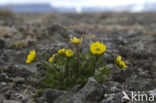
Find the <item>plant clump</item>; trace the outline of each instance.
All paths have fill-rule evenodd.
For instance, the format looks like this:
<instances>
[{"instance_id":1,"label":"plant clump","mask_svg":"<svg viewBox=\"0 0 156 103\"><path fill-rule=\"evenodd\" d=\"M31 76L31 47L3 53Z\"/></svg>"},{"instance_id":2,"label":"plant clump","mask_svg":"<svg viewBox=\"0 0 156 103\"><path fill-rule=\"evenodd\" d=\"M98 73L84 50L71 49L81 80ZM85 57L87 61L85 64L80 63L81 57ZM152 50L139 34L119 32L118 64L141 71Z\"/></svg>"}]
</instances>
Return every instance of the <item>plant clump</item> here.
<instances>
[{"instance_id":1,"label":"plant clump","mask_svg":"<svg viewBox=\"0 0 156 103\"><path fill-rule=\"evenodd\" d=\"M80 38L74 37L69 40L73 43L75 49L63 48L57 51L57 53L51 54L53 55L49 58L49 62L46 61L42 63L44 67L47 68L46 72L41 84L43 88L44 87L58 89L65 89L67 90L72 88L76 85L81 84L82 86L87 82L88 78L92 76L93 77L99 82L103 82L107 80L105 77L110 75L111 71L110 69L106 67L105 57L106 45L100 42L95 42L91 44L90 45L90 50L84 53L79 50L80 48L79 46L82 42L82 38ZM32 52L31 50L27 58L26 63L31 63L35 58L36 52L33 50ZM121 68L127 68L125 62L121 61L121 56L118 56L116 59L116 64Z\"/></svg>"}]
</instances>

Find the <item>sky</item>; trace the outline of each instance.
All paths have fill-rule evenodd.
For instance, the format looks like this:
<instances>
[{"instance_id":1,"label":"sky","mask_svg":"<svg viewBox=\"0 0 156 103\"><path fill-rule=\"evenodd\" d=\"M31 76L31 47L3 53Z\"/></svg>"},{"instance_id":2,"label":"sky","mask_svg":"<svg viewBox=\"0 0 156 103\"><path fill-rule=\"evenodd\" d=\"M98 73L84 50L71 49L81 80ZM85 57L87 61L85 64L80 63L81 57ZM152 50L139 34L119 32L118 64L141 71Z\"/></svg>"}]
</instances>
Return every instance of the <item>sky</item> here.
<instances>
[{"instance_id":1,"label":"sky","mask_svg":"<svg viewBox=\"0 0 156 103\"><path fill-rule=\"evenodd\" d=\"M33 4L31 3L36 4L34 3L40 4L45 3L49 4L53 7L67 7L65 8L75 7L77 12L81 12L82 11L82 7L107 7L109 8L117 6L121 6L133 4L131 5L137 5L137 7L133 9L135 10L133 11L142 10L143 5L148 2L148 3L150 2L151 3L155 2L156 4L156 0L0 0L0 5L15 4Z\"/></svg>"},{"instance_id":2,"label":"sky","mask_svg":"<svg viewBox=\"0 0 156 103\"><path fill-rule=\"evenodd\" d=\"M0 5L11 4L19 4L32 3L48 3L53 0L0 0Z\"/></svg>"},{"instance_id":3,"label":"sky","mask_svg":"<svg viewBox=\"0 0 156 103\"><path fill-rule=\"evenodd\" d=\"M48 3L55 6L73 6L77 5L86 6L111 6L120 5L133 4L131 3L136 4L138 4L146 2L154 2L152 1L156 2L156 0L0 0L0 5L11 4L22 4L37 3Z\"/></svg>"}]
</instances>

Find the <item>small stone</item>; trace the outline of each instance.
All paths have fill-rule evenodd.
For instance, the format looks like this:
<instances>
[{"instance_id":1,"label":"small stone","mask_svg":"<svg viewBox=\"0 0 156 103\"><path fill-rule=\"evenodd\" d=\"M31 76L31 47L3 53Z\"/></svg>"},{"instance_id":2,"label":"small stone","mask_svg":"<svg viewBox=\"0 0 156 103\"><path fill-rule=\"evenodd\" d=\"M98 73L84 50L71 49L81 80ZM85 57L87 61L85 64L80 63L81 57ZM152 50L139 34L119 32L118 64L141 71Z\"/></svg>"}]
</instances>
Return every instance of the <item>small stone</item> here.
<instances>
[{"instance_id":1,"label":"small stone","mask_svg":"<svg viewBox=\"0 0 156 103\"><path fill-rule=\"evenodd\" d=\"M4 66L6 63L2 60L0 58L0 66ZM2 70L1 67L0 70Z\"/></svg>"},{"instance_id":2,"label":"small stone","mask_svg":"<svg viewBox=\"0 0 156 103\"><path fill-rule=\"evenodd\" d=\"M40 79L36 79L36 78L31 77L29 78L28 79L30 84L34 86L38 86L41 80Z\"/></svg>"},{"instance_id":3,"label":"small stone","mask_svg":"<svg viewBox=\"0 0 156 103\"><path fill-rule=\"evenodd\" d=\"M21 103L21 102L13 100L4 100L3 103Z\"/></svg>"},{"instance_id":4,"label":"small stone","mask_svg":"<svg viewBox=\"0 0 156 103\"><path fill-rule=\"evenodd\" d=\"M43 97L39 97L38 99L37 97L37 102L35 103L46 103L46 99Z\"/></svg>"},{"instance_id":5,"label":"small stone","mask_svg":"<svg viewBox=\"0 0 156 103\"><path fill-rule=\"evenodd\" d=\"M0 85L5 86L8 84L5 82L1 82Z\"/></svg>"},{"instance_id":6,"label":"small stone","mask_svg":"<svg viewBox=\"0 0 156 103\"><path fill-rule=\"evenodd\" d=\"M107 64L106 67L110 69L111 69L115 66L112 64Z\"/></svg>"},{"instance_id":7,"label":"small stone","mask_svg":"<svg viewBox=\"0 0 156 103\"><path fill-rule=\"evenodd\" d=\"M31 99L30 99L25 103L35 103L35 101L34 101Z\"/></svg>"},{"instance_id":8,"label":"small stone","mask_svg":"<svg viewBox=\"0 0 156 103\"><path fill-rule=\"evenodd\" d=\"M23 101L24 102L28 101L29 97L29 95L24 93L16 93L16 99L19 99Z\"/></svg>"},{"instance_id":9,"label":"small stone","mask_svg":"<svg viewBox=\"0 0 156 103\"><path fill-rule=\"evenodd\" d=\"M4 87L0 89L1 92L5 92L9 90L9 87L8 86L4 86Z\"/></svg>"},{"instance_id":10,"label":"small stone","mask_svg":"<svg viewBox=\"0 0 156 103\"><path fill-rule=\"evenodd\" d=\"M15 77L15 83L24 82L26 80L22 77Z\"/></svg>"},{"instance_id":11,"label":"small stone","mask_svg":"<svg viewBox=\"0 0 156 103\"><path fill-rule=\"evenodd\" d=\"M0 94L0 103L3 103L1 102L5 100L5 99L4 95Z\"/></svg>"},{"instance_id":12,"label":"small stone","mask_svg":"<svg viewBox=\"0 0 156 103\"><path fill-rule=\"evenodd\" d=\"M3 49L5 46L5 41L1 39L0 40L0 49Z\"/></svg>"},{"instance_id":13,"label":"small stone","mask_svg":"<svg viewBox=\"0 0 156 103\"><path fill-rule=\"evenodd\" d=\"M14 87L15 85L15 83L11 82L7 84L11 87Z\"/></svg>"}]
</instances>

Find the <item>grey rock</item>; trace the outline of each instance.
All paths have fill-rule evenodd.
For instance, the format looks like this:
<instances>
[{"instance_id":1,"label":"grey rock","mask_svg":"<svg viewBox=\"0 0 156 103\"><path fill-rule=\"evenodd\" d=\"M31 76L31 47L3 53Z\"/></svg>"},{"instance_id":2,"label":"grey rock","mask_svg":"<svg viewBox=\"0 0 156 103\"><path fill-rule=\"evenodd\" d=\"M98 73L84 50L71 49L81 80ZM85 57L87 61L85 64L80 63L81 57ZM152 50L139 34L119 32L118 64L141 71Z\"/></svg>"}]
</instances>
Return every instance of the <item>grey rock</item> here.
<instances>
[{"instance_id":1,"label":"grey rock","mask_svg":"<svg viewBox=\"0 0 156 103\"><path fill-rule=\"evenodd\" d=\"M46 100L46 98L44 97L40 97L36 99L36 103L47 103Z\"/></svg>"},{"instance_id":2,"label":"grey rock","mask_svg":"<svg viewBox=\"0 0 156 103\"><path fill-rule=\"evenodd\" d=\"M35 103L35 101L34 101L31 99L30 99L25 103Z\"/></svg>"},{"instance_id":3,"label":"grey rock","mask_svg":"<svg viewBox=\"0 0 156 103\"><path fill-rule=\"evenodd\" d=\"M111 95L107 98L103 99L100 103L121 103L122 93L120 92L118 93L115 94L115 93Z\"/></svg>"},{"instance_id":4,"label":"grey rock","mask_svg":"<svg viewBox=\"0 0 156 103\"><path fill-rule=\"evenodd\" d=\"M58 103L62 103L61 102L70 98L80 90L80 85L75 86L72 90L71 90L67 93L65 93L65 94L58 97L54 102Z\"/></svg>"},{"instance_id":5,"label":"grey rock","mask_svg":"<svg viewBox=\"0 0 156 103\"><path fill-rule=\"evenodd\" d=\"M44 98L46 99L48 103L53 103L53 102L57 97L66 93L66 91L62 91L53 89L46 89L43 93Z\"/></svg>"},{"instance_id":6,"label":"grey rock","mask_svg":"<svg viewBox=\"0 0 156 103\"><path fill-rule=\"evenodd\" d=\"M72 97L68 97L64 95L63 97L62 95L60 99L59 97L53 102L56 103L96 103L100 101L102 99L103 95L103 89L101 85L93 78L92 77L90 78L89 79L85 86L76 93L72 95L70 96Z\"/></svg>"},{"instance_id":7,"label":"grey rock","mask_svg":"<svg viewBox=\"0 0 156 103\"><path fill-rule=\"evenodd\" d=\"M120 83L112 81L107 81L109 82L103 83L104 92L106 93L110 92L108 93L112 92L116 92L120 91L122 87Z\"/></svg>"},{"instance_id":8,"label":"grey rock","mask_svg":"<svg viewBox=\"0 0 156 103\"><path fill-rule=\"evenodd\" d=\"M117 103L113 100L106 100L101 102L99 103Z\"/></svg>"},{"instance_id":9,"label":"grey rock","mask_svg":"<svg viewBox=\"0 0 156 103\"><path fill-rule=\"evenodd\" d=\"M21 102L13 100L4 100L3 103L21 103Z\"/></svg>"},{"instance_id":10,"label":"grey rock","mask_svg":"<svg viewBox=\"0 0 156 103\"><path fill-rule=\"evenodd\" d=\"M154 86L151 81L153 81L151 79L147 78L142 78L136 75L134 75L130 77L126 80L125 85L125 87L129 89L128 90L138 91L138 90L142 91L143 90L150 90L154 88Z\"/></svg>"},{"instance_id":11,"label":"grey rock","mask_svg":"<svg viewBox=\"0 0 156 103\"><path fill-rule=\"evenodd\" d=\"M155 98L156 96L156 89L152 90L151 91L150 89L149 94L152 94Z\"/></svg>"}]
</instances>

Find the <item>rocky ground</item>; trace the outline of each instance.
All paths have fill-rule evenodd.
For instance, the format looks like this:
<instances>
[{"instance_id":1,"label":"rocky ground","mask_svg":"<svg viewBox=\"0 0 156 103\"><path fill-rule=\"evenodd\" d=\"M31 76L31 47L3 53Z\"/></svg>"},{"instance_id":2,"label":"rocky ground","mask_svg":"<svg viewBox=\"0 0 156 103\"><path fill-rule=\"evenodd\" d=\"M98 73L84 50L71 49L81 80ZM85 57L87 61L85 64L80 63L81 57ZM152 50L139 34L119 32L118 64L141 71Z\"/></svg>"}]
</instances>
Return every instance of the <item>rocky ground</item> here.
<instances>
[{"instance_id":1,"label":"rocky ground","mask_svg":"<svg viewBox=\"0 0 156 103\"><path fill-rule=\"evenodd\" d=\"M53 13L49 14L16 14L4 15L0 14L0 103L121 103L122 91L128 92L133 91L144 91L149 92L156 96L156 28L156 13L140 13L136 14L126 13L105 13L83 14L57 14ZM44 72L44 69L41 64L42 58L48 54L51 54L55 52L60 48L65 47L72 47L69 42L69 38L73 36L83 37L83 45L80 47L83 48L88 49L89 44L94 41L99 41L104 42L107 46L106 58L107 65L110 69L114 69L114 60L116 56L121 55L124 59L128 66L127 70L122 72L116 70L111 76L110 80L106 83L100 84L91 77L86 85L82 88L79 86L74 87L71 91L64 91L52 89L40 88L39 86L41 77ZM40 56L38 57L41 61L36 61L30 64L26 64L25 62L28 52L34 48ZM137 103L132 101L129 103ZM146 103L145 101L140 103Z\"/></svg>"}]
</instances>

